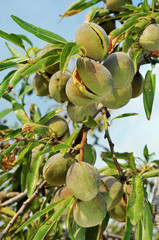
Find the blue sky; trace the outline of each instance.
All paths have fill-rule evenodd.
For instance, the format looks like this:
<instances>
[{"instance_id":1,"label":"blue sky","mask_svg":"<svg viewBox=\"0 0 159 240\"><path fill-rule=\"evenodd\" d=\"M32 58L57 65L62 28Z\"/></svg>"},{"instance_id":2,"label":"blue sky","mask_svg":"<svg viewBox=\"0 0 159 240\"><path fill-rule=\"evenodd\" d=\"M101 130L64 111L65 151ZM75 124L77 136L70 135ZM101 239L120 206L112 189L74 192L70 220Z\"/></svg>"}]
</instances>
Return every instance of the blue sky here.
<instances>
[{"instance_id":1,"label":"blue sky","mask_svg":"<svg viewBox=\"0 0 159 240\"><path fill-rule=\"evenodd\" d=\"M68 41L73 41L77 27L85 20L84 16L87 14L88 10L69 18L65 18L59 23L59 16L75 1L69 0L26 0L28 1L20 0L6 0L1 4L0 19L0 29L9 33L24 34L30 38L35 46L42 48L44 47L46 43L38 38L22 29L12 20L11 16L12 14L34 25L54 32L64 37ZM159 136L158 138L159 130L159 86L158 81L159 71L157 65L153 72L156 73L156 92L152 115L150 121L147 120L144 111L143 107L142 94L139 98L133 99L124 107L117 110L111 111L112 118L123 113L138 113L138 116L131 117L123 119L118 119L114 120L110 128L110 134L115 145L115 151L123 152L125 151L134 152L134 156L142 156L143 148L146 143L151 153L152 152L156 152L156 159L159 159ZM40 98L36 96L27 98L28 105L31 102L37 103L41 108L43 114L46 114L46 105L51 107L52 103L44 98ZM0 60L11 56L5 44L4 40L0 38ZM6 101L1 99L0 102L0 112L7 107L7 108L11 107ZM145 66L140 70L144 77L147 70L152 68ZM104 144L103 135L104 133L100 134L101 144ZM0 83L3 79L4 73L0 71ZM97 166L102 166L103 164L99 158ZM99 157L101 148L98 148L98 155ZM101 2L98 6L102 6Z\"/></svg>"}]
</instances>

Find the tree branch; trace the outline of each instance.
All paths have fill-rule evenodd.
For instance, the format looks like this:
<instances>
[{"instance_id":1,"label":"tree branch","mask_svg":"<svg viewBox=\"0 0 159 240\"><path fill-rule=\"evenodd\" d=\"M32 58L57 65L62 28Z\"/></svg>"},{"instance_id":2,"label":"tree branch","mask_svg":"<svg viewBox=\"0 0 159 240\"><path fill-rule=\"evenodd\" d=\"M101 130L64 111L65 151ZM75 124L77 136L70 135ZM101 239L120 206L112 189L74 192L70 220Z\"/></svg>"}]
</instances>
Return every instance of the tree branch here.
<instances>
[{"instance_id":1,"label":"tree branch","mask_svg":"<svg viewBox=\"0 0 159 240\"><path fill-rule=\"evenodd\" d=\"M0 207L4 207L12 204L16 202L18 202L23 199L27 196L27 191L26 189L23 193L19 193L17 194L13 197L7 201L4 202L0 204Z\"/></svg>"},{"instance_id":2,"label":"tree branch","mask_svg":"<svg viewBox=\"0 0 159 240\"><path fill-rule=\"evenodd\" d=\"M34 199L46 184L46 181L44 181L36 190L31 197L26 200L23 204L21 208L19 210L14 216L9 223L2 233L1 237L0 235L0 240L2 240L8 232L9 230L12 226L18 217L22 214L25 209Z\"/></svg>"},{"instance_id":3,"label":"tree branch","mask_svg":"<svg viewBox=\"0 0 159 240\"><path fill-rule=\"evenodd\" d=\"M118 179L122 181L125 181L126 180L126 176L123 173L123 171L118 162L115 155L114 149L114 145L109 134L109 132L108 128L109 124L107 118L107 108L103 108L102 110L102 114L104 119L105 131L105 138L107 138L111 152L113 160L116 166L119 173L119 175Z\"/></svg>"}]
</instances>

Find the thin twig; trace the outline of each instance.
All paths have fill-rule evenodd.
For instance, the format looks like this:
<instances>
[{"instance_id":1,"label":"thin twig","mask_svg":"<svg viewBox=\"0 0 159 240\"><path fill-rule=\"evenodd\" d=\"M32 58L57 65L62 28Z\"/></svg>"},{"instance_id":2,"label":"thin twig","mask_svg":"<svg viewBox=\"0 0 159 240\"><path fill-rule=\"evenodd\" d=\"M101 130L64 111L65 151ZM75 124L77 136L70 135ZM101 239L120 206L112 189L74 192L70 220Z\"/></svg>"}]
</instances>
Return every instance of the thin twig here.
<instances>
[{"instance_id":1,"label":"thin twig","mask_svg":"<svg viewBox=\"0 0 159 240\"><path fill-rule=\"evenodd\" d=\"M18 195L17 195L14 197L13 197L10 199L0 204L0 207L3 207L8 206L16 202L18 202L23 199L27 196L27 190L26 190L22 193L18 193Z\"/></svg>"},{"instance_id":2,"label":"thin twig","mask_svg":"<svg viewBox=\"0 0 159 240\"><path fill-rule=\"evenodd\" d=\"M119 173L119 180L124 181L126 180L126 176L123 173L123 171L118 162L115 155L114 149L114 145L109 134L109 132L108 128L109 124L107 118L107 108L103 108L102 110L102 114L104 119L105 131L105 138L107 138L111 152L113 160L116 166Z\"/></svg>"},{"instance_id":3,"label":"thin twig","mask_svg":"<svg viewBox=\"0 0 159 240\"><path fill-rule=\"evenodd\" d=\"M84 146L87 136L87 131L83 130L83 134L81 144L80 153L79 162L82 162L84 157Z\"/></svg>"},{"instance_id":4,"label":"thin twig","mask_svg":"<svg viewBox=\"0 0 159 240\"><path fill-rule=\"evenodd\" d=\"M4 202L5 201L18 195L19 195L19 192L8 192L10 193L1 191L0 194L0 203Z\"/></svg>"},{"instance_id":5,"label":"thin twig","mask_svg":"<svg viewBox=\"0 0 159 240\"><path fill-rule=\"evenodd\" d=\"M43 181L43 182L36 190L31 197L26 200L23 204L21 208L19 210L14 216L9 223L2 233L1 237L0 235L0 240L2 240L8 232L9 230L12 226L18 217L22 214L25 209L34 199L46 184L46 181Z\"/></svg>"}]
</instances>

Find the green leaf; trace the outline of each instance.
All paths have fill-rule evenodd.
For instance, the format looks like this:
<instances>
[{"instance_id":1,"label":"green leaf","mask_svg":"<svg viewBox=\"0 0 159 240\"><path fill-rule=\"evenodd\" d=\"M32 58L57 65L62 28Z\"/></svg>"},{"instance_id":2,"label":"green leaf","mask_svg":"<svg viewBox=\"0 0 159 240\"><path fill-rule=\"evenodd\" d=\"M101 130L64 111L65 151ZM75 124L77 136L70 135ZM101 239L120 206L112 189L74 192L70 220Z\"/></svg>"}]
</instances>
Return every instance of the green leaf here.
<instances>
[{"instance_id":1,"label":"green leaf","mask_svg":"<svg viewBox=\"0 0 159 240\"><path fill-rule=\"evenodd\" d=\"M128 161L130 169L131 169L135 172L137 172L136 168L135 159L133 155L133 153L130 153L128 157L129 159L129 161Z\"/></svg>"},{"instance_id":2,"label":"green leaf","mask_svg":"<svg viewBox=\"0 0 159 240\"><path fill-rule=\"evenodd\" d=\"M22 105L17 102L15 101L17 100L13 100L11 101L13 109L13 110L17 118L22 124L29 123L31 122L31 120L27 115Z\"/></svg>"},{"instance_id":3,"label":"green leaf","mask_svg":"<svg viewBox=\"0 0 159 240\"><path fill-rule=\"evenodd\" d=\"M142 226L141 219L137 225L137 229L135 235L135 240L142 240Z\"/></svg>"},{"instance_id":4,"label":"green leaf","mask_svg":"<svg viewBox=\"0 0 159 240\"><path fill-rule=\"evenodd\" d=\"M40 60L36 62L36 61L32 64L30 64L30 67L25 70L22 74L21 78L19 79L25 78L23 77L28 76L41 70L45 70L48 67L59 62L60 60L60 56L58 55L52 55L48 56L44 55L43 56L36 58Z\"/></svg>"},{"instance_id":5,"label":"green leaf","mask_svg":"<svg viewBox=\"0 0 159 240\"><path fill-rule=\"evenodd\" d=\"M88 8L101 1L102 0L91 0L87 2L86 1L88 0L78 0L69 7L62 16L60 20L64 17L66 17L74 15Z\"/></svg>"},{"instance_id":6,"label":"green leaf","mask_svg":"<svg viewBox=\"0 0 159 240\"><path fill-rule=\"evenodd\" d=\"M145 145L143 153L145 158L148 163L149 160L149 154L147 145Z\"/></svg>"},{"instance_id":7,"label":"green leaf","mask_svg":"<svg viewBox=\"0 0 159 240\"><path fill-rule=\"evenodd\" d=\"M7 206L8 207L1 207L0 209L0 213L5 215L9 217L15 217L13 216L17 213L15 211L11 210L11 208Z\"/></svg>"},{"instance_id":8,"label":"green leaf","mask_svg":"<svg viewBox=\"0 0 159 240\"><path fill-rule=\"evenodd\" d=\"M132 185L133 183L133 189L130 195L130 197L128 201L127 210L127 216L129 217L132 224L135 225L140 221L143 215L143 209L144 195L143 186L141 178L137 175L133 175L133 180Z\"/></svg>"},{"instance_id":9,"label":"green leaf","mask_svg":"<svg viewBox=\"0 0 159 240\"><path fill-rule=\"evenodd\" d=\"M126 220L125 228L125 232L123 240L127 240L132 238L129 237L131 237L132 227L133 227L130 221L129 217L127 217Z\"/></svg>"},{"instance_id":10,"label":"green leaf","mask_svg":"<svg viewBox=\"0 0 159 240\"><path fill-rule=\"evenodd\" d=\"M10 140L15 138L21 136L21 127L20 129L12 130L6 135L4 137L5 140Z\"/></svg>"},{"instance_id":11,"label":"green leaf","mask_svg":"<svg viewBox=\"0 0 159 240\"><path fill-rule=\"evenodd\" d=\"M19 94L19 98L23 96L29 92L33 89L33 85L27 85L23 83L22 82L23 85L21 90Z\"/></svg>"},{"instance_id":12,"label":"green leaf","mask_svg":"<svg viewBox=\"0 0 159 240\"><path fill-rule=\"evenodd\" d=\"M8 86L10 80L16 71L14 70L10 72L5 76L5 77L0 85L0 99L6 92L6 90Z\"/></svg>"},{"instance_id":13,"label":"green leaf","mask_svg":"<svg viewBox=\"0 0 159 240\"><path fill-rule=\"evenodd\" d=\"M0 176L0 186L9 179L13 176L13 173L7 172L1 175L3 176ZM1 158L1 155L0 157ZM0 160L1 160L2 159L0 159Z\"/></svg>"},{"instance_id":14,"label":"green leaf","mask_svg":"<svg viewBox=\"0 0 159 240\"><path fill-rule=\"evenodd\" d=\"M31 103L30 108L30 112L31 118L33 121L34 122L38 122L40 120L41 116L40 108L35 104Z\"/></svg>"},{"instance_id":15,"label":"green leaf","mask_svg":"<svg viewBox=\"0 0 159 240\"><path fill-rule=\"evenodd\" d=\"M27 193L28 197L31 197L37 185L39 178L39 170L43 162L43 157L45 156L38 154L36 155L31 164L31 166L27 176ZM39 150L42 150L42 146L41 149Z\"/></svg>"},{"instance_id":16,"label":"green leaf","mask_svg":"<svg viewBox=\"0 0 159 240\"><path fill-rule=\"evenodd\" d=\"M148 120L150 120L152 109L154 99L155 89L156 81L156 77L153 73L152 75L152 71L148 70L145 77L143 88L143 99L145 112Z\"/></svg>"},{"instance_id":17,"label":"green leaf","mask_svg":"<svg viewBox=\"0 0 159 240\"><path fill-rule=\"evenodd\" d=\"M46 122L57 114L63 111L64 110L57 109L55 110L54 110L48 113L40 119L37 123L40 124L45 124Z\"/></svg>"},{"instance_id":18,"label":"green leaf","mask_svg":"<svg viewBox=\"0 0 159 240\"><path fill-rule=\"evenodd\" d=\"M1 37L9 41L22 48L25 49L25 48L22 41L18 36L19 35L14 34L10 33L12 34L9 34L1 30L0 31L0 37Z\"/></svg>"},{"instance_id":19,"label":"green leaf","mask_svg":"<svg viewBox=\"0 0 159 240\"><path fill-rule=\"evenodd\" d=\"M13 15L11 16L14 21L24 29L29 32L33 34L37 37L47 42L55 44L60 43L67 43L67 41L62 37L52 32L35 26L31 24L26 22L19 18Z\"/></svg>"},{"instance_id":20,"label":"green leaf","mask_svg":"<svg viewBox=\"0 0 159 240\"><path fill-rule=\"evenodd\" d=\"M71 148L71 145L76 137L78 133L80 130L81 129L78 129L76 130L69 136L65 142L65 145L69 146L63 150L62 151L62 155L64 156L67 151L70 146Z\"/></svg>"},{"instance_id":21,"label":"green leaf","mask_svg":"<svg viewBox=\"0 0 159 240\"><path fill-rule=\"evenodd\" d=\"M116 158L118 159L122 159L129 160L129 155L133 153L125 152L122 153L116 152L114 153ZM103 152L102 154L102 158L107 158L112 159L112 153L110 152Z\"/></svg>"},{"instance_id":22,"label":"green leaf","mask_svg":"<svg viewBox=\"0 0 159 240\"><path fill-rule=\"evenodd\" d=\"M0 71L10 68L15 67L17 67L19 64L24 63L26 62L27 58L17 57L12 57L10 58L5 59L1 61L0 62Z\"/></svg>"},{"instance_id":23,"label":"green leaf","mask_svg":"<svg viewBox=\"0 0 159 240\"><path fill-rule=\"evenodd\" d=\"M44 134L45 136L48 132L49 134L49 128L50 127L39 124L31 122L24 124L22 128L22 133L30 133L42 135Z\"/></svg>"},{"instance_id":24,"label":"green leaf","mask_svg":"<svg viewBox=\"0 0 159 240\"><path fill-rule=\"evenodd\" d=\"M60 205L58 209L51 217L51 218L46 221L45 224L42 225L34 237L33 240L43 240L46 235L50 229L51 229L55 222L61 215L62 213L65 209L71 202L73 198L72 196L64 200L64 203Z\"/></svg>"},{"instance_id":25,"label":"green leaf","mask_svg":"<svg viewBox=\"0 0 159 240\"><path fill-rule=\"evenodd\" d=\"M0 113L0 119L1 119L6 116L6 115L12 111L12 110L13 109L9 108L7 109L6 109L1 112Z\"/></svg>"},{"instance_id":26,"label":"green leaf","mask_svg":"<svg viewBox=\"0 0 159 240\"><path fill-rule=\"evenodd\" d=\"M19 152L19 154L17 158L17 161L19 164L22 160L23 162L23 159L27 153L27 152L31 150L35 147L39 145L39 144L40 143L36 142L31 143L33 142L29 143L21 148Z\"/></svg>"},{"instance_id":27,"label":"green leaf","mask_svg":"<svg viewBox=\"0 0 159 240\"><path fill-rule=\"evenodd\" d=\"M15 143L13 143L6 149L2 152L1 152L0 156L0 160L2 160L4 157L5 156L9 155L18 144L16 141Z\"/></svg>"},{"instance_id":28,"label":"green leaf","mask_svg":"<svg viewBox=\"0 0 159 240\"><path fill-rule=\"evenodd\" d=\"M15 87L19 82L19 81L25 77L44 69L47 67L51 66L51 65L55 64L60 61L60 56L58 55L53 55L50 53L57 52L57 50L53 50L41 56L36 58L33 62L28 63L24 65L16 71L14 75L12 77L9 83L9 86L11 89Z\"/></svg>"},{"instance_id":29,"label":"green leaf","mask_svg":"<svg viewBox=\"0 0 159 240\"><path fill-rule=\"evenodd\" d=\"M22 192L25 191L26 187L26 178L29 170L31 158L31 153L29 150L24 157L22 162L21 165L21 176L20 178L21 182L20 180L21 186L21 190Z\"/></svg>"},{"instance_id":30,"label":"green leaf","mask_svg":"<svg viewBox=\"0 0 159 240\"><path fill-rule=\"evenodd\" d=\"M129 218L127 216L126 221L125 228L125 232L123 240L126 240L130 239L132 230L132 226L133 227L131 223Z\"/></svg>"},{"instance_id":31,"label":"green leaf","mask_svg":"<svg viewBox=\"0 0 159 240\"><path fill-rule=\"evenodd\" d=\"M74 220L72 224L72 229L73 235L76 240L85 240L85 236L86 228L85 228L78 226L76 222Z\"/></svg>"},{"instance_id":32,"label":"green leaf","mask_svg":"<svg viewBox=\"0 0 159 240\"><path fill-rule=\"evenodd\" d=\"M28 63L26 64L25 64L21 67L14 73L10 79L8 87L10 90L14 88L24 76L23 77L23 72L24 74L25 70L30 68L31 66L32 65Z\"/></svg>"},{"instance_id":33,"label":"green leaf","mask_svg":"<svg viewBox=\"0 0 159 240\"><path fill-rule=\"evenodd\" d=\"M110 125L114 119L123 118L131 116L135 116L139 114L136 113L126 113L119 115L116 117L112 119Z\"/></svg>"},{"instance_id":34,"label":"green leaf","mask_svg":"<svg viewBox=\"0 0 159 240\"><path fill-rule=\"evenodd\" d=\"M18 37L22 39L23 40L25 40L33 49L33 44L30 39L26 36L21 34L18 34Z\"/></svg>"},{"instance_id":35,"label":"green leaf","mask_svg":"<svg viewBox=\"0 0 159 240\"><path fill-rule=\"evenodd\" d=\"M135 74L137 72L137 68L140 57L143 51L141 48L140 50L136 51L134 55L131 57L134 64Z\"/></svg>"},{"instance_id":36,"label":"green leaf","mask_svg":"<svg viewBox=\"0 0 159 240\"><path fill-rule=\"evenodd\" d=\"M86 120L83 121L83 123L86 127L93 128L97 127L97 123L93 118L92 116L88 116Z\"/></svg>"},{"instance_id":37,"label":"green leaf","mask_svg":"<svg viewBox=\"0 0 159 240\"><path fill-rule=\"evenodd\" d=\"M105 167L100 169L99 168L99 172L104 175L118 176L119 174L118 170L116 169Z\"/></svg>"},{"instance_id":38,"label":"green leaf","mask_svg":"<svg viewBox=\"0 0 159 240\"><path fill-rule=\"evenodd\" d=\"M110 159L105 157L103 159L104 163L105 161L106 163L109 167L110 168L116 169L116 166L113 160L112 161L112 157L111 155ZM127 169L128 167L128 163L122 164L120 163L121 168L123 169Z\"/></svg>"},{"instance_id":39,"label":"green leaf","mask_svg":"<svg viewBox=\"0 0 159 240\"><path fill-rule=\"evenodd\" d=\"M60 200L56 202L51 204L45 208L37 212L32 216L23 224L17 229L16 233L17 233L27 226L33 222L38 218L52 210L55 206L64 201L66 201L63 199L61 200ZM67 200L69 199L71 203L72 197L70 197L66 199ZM67 202L68 204L68 201Z\"/></svg>"},{"instance_id":40,"label":"green leaf","mask_svg":"<svg viewBox=\"0 0 159 240\"><path fill-rule=\"evenodd\" d=\"M152 240L153 234L153 229L152 216L149 204L145 201L144 208L143 218L142 231L142 240Z\"/></svg>"},{"instance_id":41,"label":"green leaf","mask_svg":"<svg viewBox=\"0 0 159 240\"><path fill-rule=\"evenodd\" d=\"M13 47L7 43L6 44L6 45L13 57L17 57L25 59L29 59L27 58L26 57L26 56L17 50Z\"/></svg>"},{"instance_id":42,"label":"green leaf","mask_svg":"<svg viewBox=\"0 0 159 240\"><path fill-rule=\"evenodd\" d=\"M155 170L150 170L146 172L145 171L142 175L142 177L146 178L155 177L159 175L159 169L153 169Z\"/></svg>"},{"instance_id":43,"label":"green leaf","mask_svg":"<svg viewBox=\"0 0 159 240\"><path fill-rule=\"evenodd\" d=\"M74 238L73 232L71 227L70 220L70 215L72 211L73 207L75 203L75 199L74 198L70 204L69 213L68 211L66 223L68 234L69 232L69 238L72 240L77 240L77 238Z\"/></svg>"},{"instance_id":44,"label":"green leaf","mask_svg":"<svg viewBox=\"0 0 159 240\"><path fill-rule=\"evenodd\" d=\"M70 42L68 43L67 43L63 49L62 54L61 52L60 63L60 69L62 73L64 73L66 69L70 59L72 55L72 51L73 49L76 45L76 43Z\"/></svg>"},{"instance_id":45,"label":"green leaf","mask_svg":"<svg viewBox=\"0 0 159 240\"><path fill-rule=\"evenodd\" d=\"M127 53L129 49L134 42L134 39L131 37L127 37L123 43L122 47L122 51L126 53Z\"/></svg>"},{"instance_id":46,"label":"green leaf","mask_svg":"<svg viewBox=\"0 0 159 240\"><path fill-rule=\"evenodd\" d=\"M143 11L148 13L149 14L150 9L150 5L149 7L147 0L144 0L141 6L141 8Z\"/></svg>"},{"instance_id":47,"label":"green leaf","mask_svg":"<svg viewBox=\"0 0 159 240\"><path fill-rule=\"evenodd\" d=\"M129 21L124 23L120 28L114 30L109 34L112 36L116 38L116 37L120 36L124 33L129 30L130 32L130 29L139 21L135 19L136 20L134 20L130 22Z\"/></svg>"}]
</instances>

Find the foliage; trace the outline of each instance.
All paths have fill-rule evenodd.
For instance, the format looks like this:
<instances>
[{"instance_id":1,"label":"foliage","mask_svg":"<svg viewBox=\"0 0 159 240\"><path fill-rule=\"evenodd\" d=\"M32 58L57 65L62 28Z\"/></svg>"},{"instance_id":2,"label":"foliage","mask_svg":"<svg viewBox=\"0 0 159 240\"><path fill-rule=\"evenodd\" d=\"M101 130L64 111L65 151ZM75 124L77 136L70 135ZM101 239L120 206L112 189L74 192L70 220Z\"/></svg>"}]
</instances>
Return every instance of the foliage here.
<instances>
[{"instance_id":1,"label":"foliage","mask_svg":"<svg viewBox=\"0 0 159 240\"><path fill-rule=\"evenodd\" d=\"M152 183L159 174L159 160L155 160L153 154L150 153L146 144L144 148L142 159L134 156L133 152L115 152L109 130L113 121L137 115L136 113L123 113L110 120L109 110L98 102L99 104L93 116L89 116L81 123L73 123L73 130L68 138L63 141L50 131L50 127L45 123L59 113L66 116L67 123L72 124L66 111L66 102L62 102L59 107L55 107L54 111L49 111L45 116L41 116L40 108L35 103L31 103L28 113L25 104L25 95L34 94L34 88L30 81L35 74L39 72L48 79L52 78L50 73L46 73L46 69L57 64L62 73L70 71L68 66L70 59L86 56L87 52L84 45L78 45L74 42L69 42L61 36L26 22L18 17L12 15L12 19L22 28L54 47L43 54L39 48L33 46L27 36L7 33L0 29L0 36L7 41L6 45L12 56L0 61L0 71L9 70L0 84L0 96L10 103L11 107L0 112L0 120L7 117L10 112L14 112L18 122L17 126L11 126L1 124L0 129L1 150L0 157L0 228L0 239L12 239L33 239L63 239L62 235L65 239L78 240L97 239L95 240L108 239L113 233L118 232L117 240L122 236L124 240L130 239L130 235L135 237L132 239L152 239L155 226L155 214L154 207L149 198L149 189L153 187ZM124 192L123 196L126 206L126 217L123 225L117 220L112 220L108 212L102 223L97 226L86 228L78 226L71 216L71 211L77 199L71 196L54 203L53 198L60 186L54 186L44 183L43 172L43 166L51 156L61 151L63 156L68 152L76 155L75 146L81 142L80 161L83 157L83 148L87 134L90 130L96 139L95 130L100 131L104 127L105 137L108 141L109 149L105 149L101 155L102 159L107 165L99 170L100 174L113 176L123 184ZM119 22L121 26L109 32L109 47L107 56L115 52L124 52L130 56L134 64L135 72L139 71L141 66L148 64L152 67L147 71L143 85L143 103L146 117L150 122L155 94L156 77L153 73L153 66L158 64L159 50L151 51L146 51L139 46L138 42L141 32L152 23L159 23L159 8L157 0L153 0L150 7L146 0L135 7L130 0L122 8L121 12L113 12L106 8L107 4L103 3L104 7L93 7L103 0L79 0L67 9L60 20L74 15L88 8L91 8L86 16L86 21L101 25L111 21ZM20 197L14 200L11 196L12 202L5 205L5 199L1 193L7 193L18 192L17 197L22 192L26 193L22 199ZM13 91L16 85L21 86L20 90L16 97ZM62 214L67 206L70 210L64 218ZM135 51L130 50L135 43L137 47ZM25 42L29 44L30 48L26 49ZM25 54L16 49L17 45ZM58 210L54 210L57 204L59 206ZM15 45L15 49L8 41ZM130 192L126 189L132 188Z\"/></svg>"}]
</instances>

